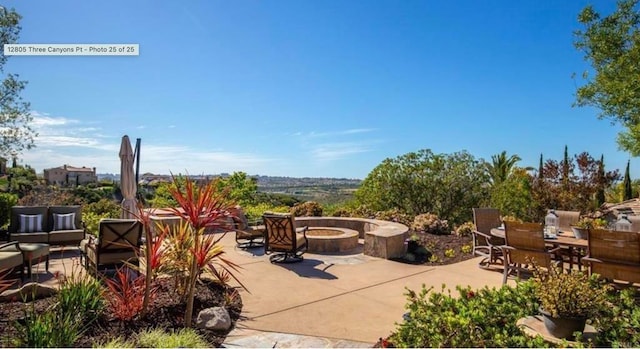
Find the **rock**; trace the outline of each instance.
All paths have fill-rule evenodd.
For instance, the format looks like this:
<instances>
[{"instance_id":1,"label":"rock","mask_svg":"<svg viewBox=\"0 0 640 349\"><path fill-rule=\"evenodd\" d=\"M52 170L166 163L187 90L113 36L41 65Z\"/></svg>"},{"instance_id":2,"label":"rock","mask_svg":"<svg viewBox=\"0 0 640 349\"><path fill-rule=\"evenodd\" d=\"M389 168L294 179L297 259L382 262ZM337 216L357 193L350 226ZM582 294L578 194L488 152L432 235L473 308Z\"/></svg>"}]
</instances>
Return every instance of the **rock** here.
<instances>
[{"instance_id":1,"label":"rock","mask_svg":"<svg viewBox=\"0 0 640 349\"><path fill-rule=\"evenodd\" d=\"M59 291L55 288L34 282L30 282L25 284L21 288L17 289L7 290L0 294L0 302L7 302L16 300L19 301L24 301L22 300L30 301L34 299L39 299L49 297L56 294Z\"/></svg>"},{"instance_id":2,"label":"rock","mask_svg":"<svg viewBox=\"0 0 640 349\"><path fill-rule=\"evenodd\" d=\"M230 329L231 325L232 325L230 316L226 308L222 307L214 307L210 308L204 309L198 314L196 322L196 327L199 328L213 330L222 330L226 331Z\"/></svg>"}]
</instances>

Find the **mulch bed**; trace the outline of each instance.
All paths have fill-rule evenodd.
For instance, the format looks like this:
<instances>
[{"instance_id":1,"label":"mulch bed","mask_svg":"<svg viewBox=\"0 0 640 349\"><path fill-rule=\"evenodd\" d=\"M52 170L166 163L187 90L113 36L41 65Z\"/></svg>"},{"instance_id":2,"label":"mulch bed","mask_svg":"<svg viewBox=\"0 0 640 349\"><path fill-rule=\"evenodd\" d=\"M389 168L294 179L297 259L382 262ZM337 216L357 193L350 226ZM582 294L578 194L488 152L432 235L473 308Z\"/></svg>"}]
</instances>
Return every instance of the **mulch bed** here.
<instances>
[{"instance_id":1,"label":"mulch bed","mask_svg":"<svg viewBox=\"0 0 640 349\"><path fill-rule=\"evenodd\" d=\"M125 340L145 329L159 328L175 330L183 328L186 303L180 301L179 297L175 295L173 284L170 279L161 279L159 283L159 289L150 311L145 318L127 322L123 322L114 318L107 307L105 314L95 322L88 327L79 340L75 343L75 347L90 347L120 337ZM12 346L6 339L16 337L17 333L13 325L17 321L24 318L24 308L33 305L38 312L43 312L54 304L56 300L56 296L37 300L33 304L18 302L0 303L0 333L2 333L2 347ZM225 294L231 290L213 282L206 282L197 285L192 324L195 324L197 315L201 309L225 305ZM200 329L196 330L208 341L211 347L220 347L229 331L214 331ZM238 295L226 305L232 321L232 330L240 316L242 305L241 297Z\"/></svg>"}]
</instances>

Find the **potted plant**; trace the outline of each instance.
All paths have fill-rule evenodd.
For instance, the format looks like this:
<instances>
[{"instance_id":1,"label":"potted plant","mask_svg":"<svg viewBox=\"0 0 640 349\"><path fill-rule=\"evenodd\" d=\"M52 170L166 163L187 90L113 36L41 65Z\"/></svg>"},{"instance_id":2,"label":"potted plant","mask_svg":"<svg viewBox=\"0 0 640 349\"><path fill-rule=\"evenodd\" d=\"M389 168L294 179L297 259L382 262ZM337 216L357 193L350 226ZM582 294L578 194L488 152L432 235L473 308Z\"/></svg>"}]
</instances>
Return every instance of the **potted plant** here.
<instances>
[{"instance_id":1,"label":"potted plant","mask_svg":"<svg viewBox=\"0 0 640 349\"><path fill-rule=\"evenodd\" d=\"M595 275L590 276L580 270L571 270L564 273L560 267L553 267L545 271L535 264L533 282L536 295L540 304L539 310L542 315L545 326L548 332L557 338L572 339L574 332L583 332L587 319L597 314L606 304L606 296L610 286Z\"/></svg>"},{"instance_id":2,"label":"potted plant","mask_svg":"<svg viewBox=\"0 0 640 349\"><path fill-rule=\"evenodd\" d=\"M596 228L607 228L607 221L601 218L597 218L583 217L577 222L573 225L571 227L575 237L578 239L588 239L588 230Z\"/></svg>"}]
</instances>

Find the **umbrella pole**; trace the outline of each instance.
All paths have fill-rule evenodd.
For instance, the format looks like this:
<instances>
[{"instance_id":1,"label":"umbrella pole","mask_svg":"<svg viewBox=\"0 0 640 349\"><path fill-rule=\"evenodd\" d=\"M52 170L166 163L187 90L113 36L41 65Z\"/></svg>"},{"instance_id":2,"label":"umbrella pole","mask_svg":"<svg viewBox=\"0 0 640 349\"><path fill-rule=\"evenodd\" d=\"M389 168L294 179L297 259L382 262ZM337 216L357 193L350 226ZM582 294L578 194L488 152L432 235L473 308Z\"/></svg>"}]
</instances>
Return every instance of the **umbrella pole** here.
<instances>
[{"instance_id":1,"label":"umbrella pole","mask_svg":"<svg viewBox=\"0 0 640 349\"><path fill-rule=\"evenodd\" d=\"M136 187L137 189L139 179L139 175L140 155L140 151L141 139L137 137L136 142L135 150L136 166L135 177Z\"/></svg>"}]
</instances>

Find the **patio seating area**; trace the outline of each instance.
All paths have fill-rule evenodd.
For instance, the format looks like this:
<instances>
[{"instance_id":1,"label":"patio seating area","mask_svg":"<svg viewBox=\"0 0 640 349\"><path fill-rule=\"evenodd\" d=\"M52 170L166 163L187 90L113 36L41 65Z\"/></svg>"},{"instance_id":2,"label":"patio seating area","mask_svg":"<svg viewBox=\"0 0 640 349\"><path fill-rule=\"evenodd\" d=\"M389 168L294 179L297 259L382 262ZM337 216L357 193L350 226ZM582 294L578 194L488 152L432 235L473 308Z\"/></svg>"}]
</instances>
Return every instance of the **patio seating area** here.
<instances>
[{"instance_id":1,"label":"patio seating area","mask_svg":"<svg viewBox=\"0 0 640 349\"><path fill-rule=\"evenodd\" d=\"M250 292L240 291L243 302L243 317L227 338L226 347L272 347L277 340L278 346L331 347L371 347L379 337L388 335L394 328L394 323L402 321L406 299L404 295L405 286L418 291L422 284L431 285L438 289L444 283L453 289L457 285L469 285L475 288L501 286L502 274L501 268L477 269L478 257L461 263L443 266L410 265L364 255L361 248L353 254L315 254L307 252L302 262L290 264L272 264L262 248L244 249L237 247L234 234L229 232L221 241L227 252L225 256L242 267L238 275ZM71 272L74 263L79 263L80 253L78 249L69 247L52 247L49 272L44 272L44 263L34 267L34 278L48 285L56 285L55 273ZM285 289L289 297L281 297ZM288 292L291 290L304 290L304 292ZM509 284L515 284L514 280L509 280Z\"/></svg>"}]
</instances>

